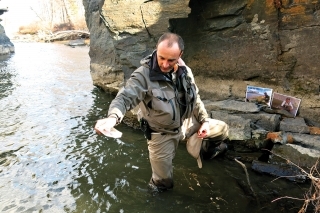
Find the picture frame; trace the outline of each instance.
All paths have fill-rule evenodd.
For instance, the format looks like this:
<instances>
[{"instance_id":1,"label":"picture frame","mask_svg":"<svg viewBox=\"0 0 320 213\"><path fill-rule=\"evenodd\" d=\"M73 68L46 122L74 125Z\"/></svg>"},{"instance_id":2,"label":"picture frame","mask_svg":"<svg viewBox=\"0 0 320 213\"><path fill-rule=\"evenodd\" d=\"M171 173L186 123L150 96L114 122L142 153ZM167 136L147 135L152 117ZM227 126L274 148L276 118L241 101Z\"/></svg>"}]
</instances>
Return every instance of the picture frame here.
<instances>
[{"instance_id":1,"label":"picture frame","mask_svg":"<svg viewBox=\"0 0 320 213\"><path fill-rule=\"evenodd\" d=\"M271 107L271 103L272 91L274 91L270 88L266 88L253 86L248 85L246 91L246 101L250 102L254 102L258 104L265 105L269 107Z\"/></svg>"},{"instance_id":2,"label":"picture frame","mask_svg":"<svg viewBox=\"0 0 320 213\"><path fill-rule=\"evenodd\" d=\"M296 117L299 107L300 107L301 99L294 97L278 93L274 92L272 97L271 106L272 109L282 109L287 111L295 117Z\"/></svg>"}]
</instances>

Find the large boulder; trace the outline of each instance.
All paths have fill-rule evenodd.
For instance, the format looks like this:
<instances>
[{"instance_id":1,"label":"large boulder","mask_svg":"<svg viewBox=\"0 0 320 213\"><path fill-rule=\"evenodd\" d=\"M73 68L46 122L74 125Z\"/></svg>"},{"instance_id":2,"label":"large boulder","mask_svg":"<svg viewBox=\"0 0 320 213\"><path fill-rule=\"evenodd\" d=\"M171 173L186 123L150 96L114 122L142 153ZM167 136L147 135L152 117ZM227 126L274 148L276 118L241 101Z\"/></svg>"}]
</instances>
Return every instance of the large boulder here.
<instances>
[{"instance_id":1,"label":"large boulder","mask_svg":"<svg viewBox=\"0 0 320 213\"><path fill-rule=\"evenodd\" d=\"M320 33L319 2L311 1L280 1L240 0L223 1L199 0L146 1L142 0L121 1L83 0L86 13L86 19L91 37L90 55L91 59L91 72L94 84L100 86L107 91L115 93L139 64L139 60L153 50L159 36L164 32L169 31L178 33L185 39L186 47L183 58L193 70L197 82L202 82L199 86L201 97L211 100L244 99L246 86L251 85L271 88L275 91L302 99L299 115L303 117L320 121L319 81L320 53L317 47L317 41Z\"/></svg>"},{"instance_id":2,"label":"large boulder","mask_svg":"<svg viewBox=\"0 0 320 213\"><path fill-rule=\"evenodd\" d=\"M7 36L5 32L5 31L4 27L0 24L0 55L6 55L14 52L15 50L13 43L10 40ZM9 11L6 9L0 9L0 15L4 14L2 13Z\"/></svg>"}]
</instances>

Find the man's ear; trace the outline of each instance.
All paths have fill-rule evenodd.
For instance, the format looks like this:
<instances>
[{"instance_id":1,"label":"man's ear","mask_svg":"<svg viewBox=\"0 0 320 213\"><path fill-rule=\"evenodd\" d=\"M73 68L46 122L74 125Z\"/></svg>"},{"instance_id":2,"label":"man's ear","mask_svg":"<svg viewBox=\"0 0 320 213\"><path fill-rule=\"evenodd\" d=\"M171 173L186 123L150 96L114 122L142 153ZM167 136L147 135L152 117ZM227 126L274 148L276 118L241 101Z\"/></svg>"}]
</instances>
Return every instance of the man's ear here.
<instances>
[{"instance_id":1,"label":"man's ear","mask_svg":"<svg viewBox=\"0 0 320 213\"><path fill-rule=\"evenodd\" d=\"M183 53L183 52L182 50L179 56L181 59L181 57Z\"/></svg>"}]
</instances>

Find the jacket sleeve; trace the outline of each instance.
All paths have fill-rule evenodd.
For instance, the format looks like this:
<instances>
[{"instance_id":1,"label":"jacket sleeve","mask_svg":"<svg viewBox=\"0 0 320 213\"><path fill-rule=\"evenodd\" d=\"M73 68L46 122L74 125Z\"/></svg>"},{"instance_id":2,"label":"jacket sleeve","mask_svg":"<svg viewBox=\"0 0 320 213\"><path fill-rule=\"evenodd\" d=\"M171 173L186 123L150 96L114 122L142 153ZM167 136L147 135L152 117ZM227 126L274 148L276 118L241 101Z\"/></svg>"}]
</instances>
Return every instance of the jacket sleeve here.
<instances>
[{"instance_id":1,"label":"jacket sleeve","mask_svg":"<svg viewBox=\"0 0 320 213\"><path fill-rule=\"evenodd\" d=\"M119 124L121 122L126 112L132 109L138 105L144 98L148 90L145 78L148 74L142 72L147 69L145 69L141 67L134 71L131 76L127 81L124 87L121 88L117 94L115 98L111 103L109 107L108 116L112 114L113 114L117 115Z\"/></svg>"},{"instance_id":2,"label":"jacket sleeve","mask_svg":"<svg viewBox=\"0 0 320 213\"><path fill-rule=\"evenodd\" d=\"M202 124L204 122L208 120L208 115L203 103L201 99L199 93L198 95L199 90L195 82L195 80L192 72L190 68L186 66L187 67L188 75L191 79L191 81L194 85L196 89L196 98L195 107L193 111L193 113L198 122Z\"/></svg>"}]
</instances>

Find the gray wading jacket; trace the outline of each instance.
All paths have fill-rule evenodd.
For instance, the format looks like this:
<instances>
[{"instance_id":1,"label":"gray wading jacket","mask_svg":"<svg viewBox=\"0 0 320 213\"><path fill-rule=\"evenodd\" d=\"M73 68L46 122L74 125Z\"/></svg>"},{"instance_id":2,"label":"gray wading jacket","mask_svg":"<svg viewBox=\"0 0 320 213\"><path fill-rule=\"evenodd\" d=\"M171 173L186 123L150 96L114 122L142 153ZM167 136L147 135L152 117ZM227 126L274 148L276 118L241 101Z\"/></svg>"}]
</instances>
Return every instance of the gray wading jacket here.
<instances>
[{"instance_id":1,"label":"gray wading jacket","mask_svg":"<svg viewBox=\"0 0 320 213\"><path fill-rule=\"evenodd\" d=\"M156 52L141 60L141 66L133 72L123 88L120 89L117 95L110 105L108 115L117 114L120 123L125 113L139 105L138 119L142 117L147 120L151 129L157 132L172 133L176 133L176 130L180 128L186 119L195 118L199 123L203 123L208 116L203 104L198 94L198 89L194 81L194 77L190 68L186 66L179 66L179 68L176 72L176 82L180 84L179 89L172 79L162 73L157 63Z\"/></svg>"}]
</instances>

